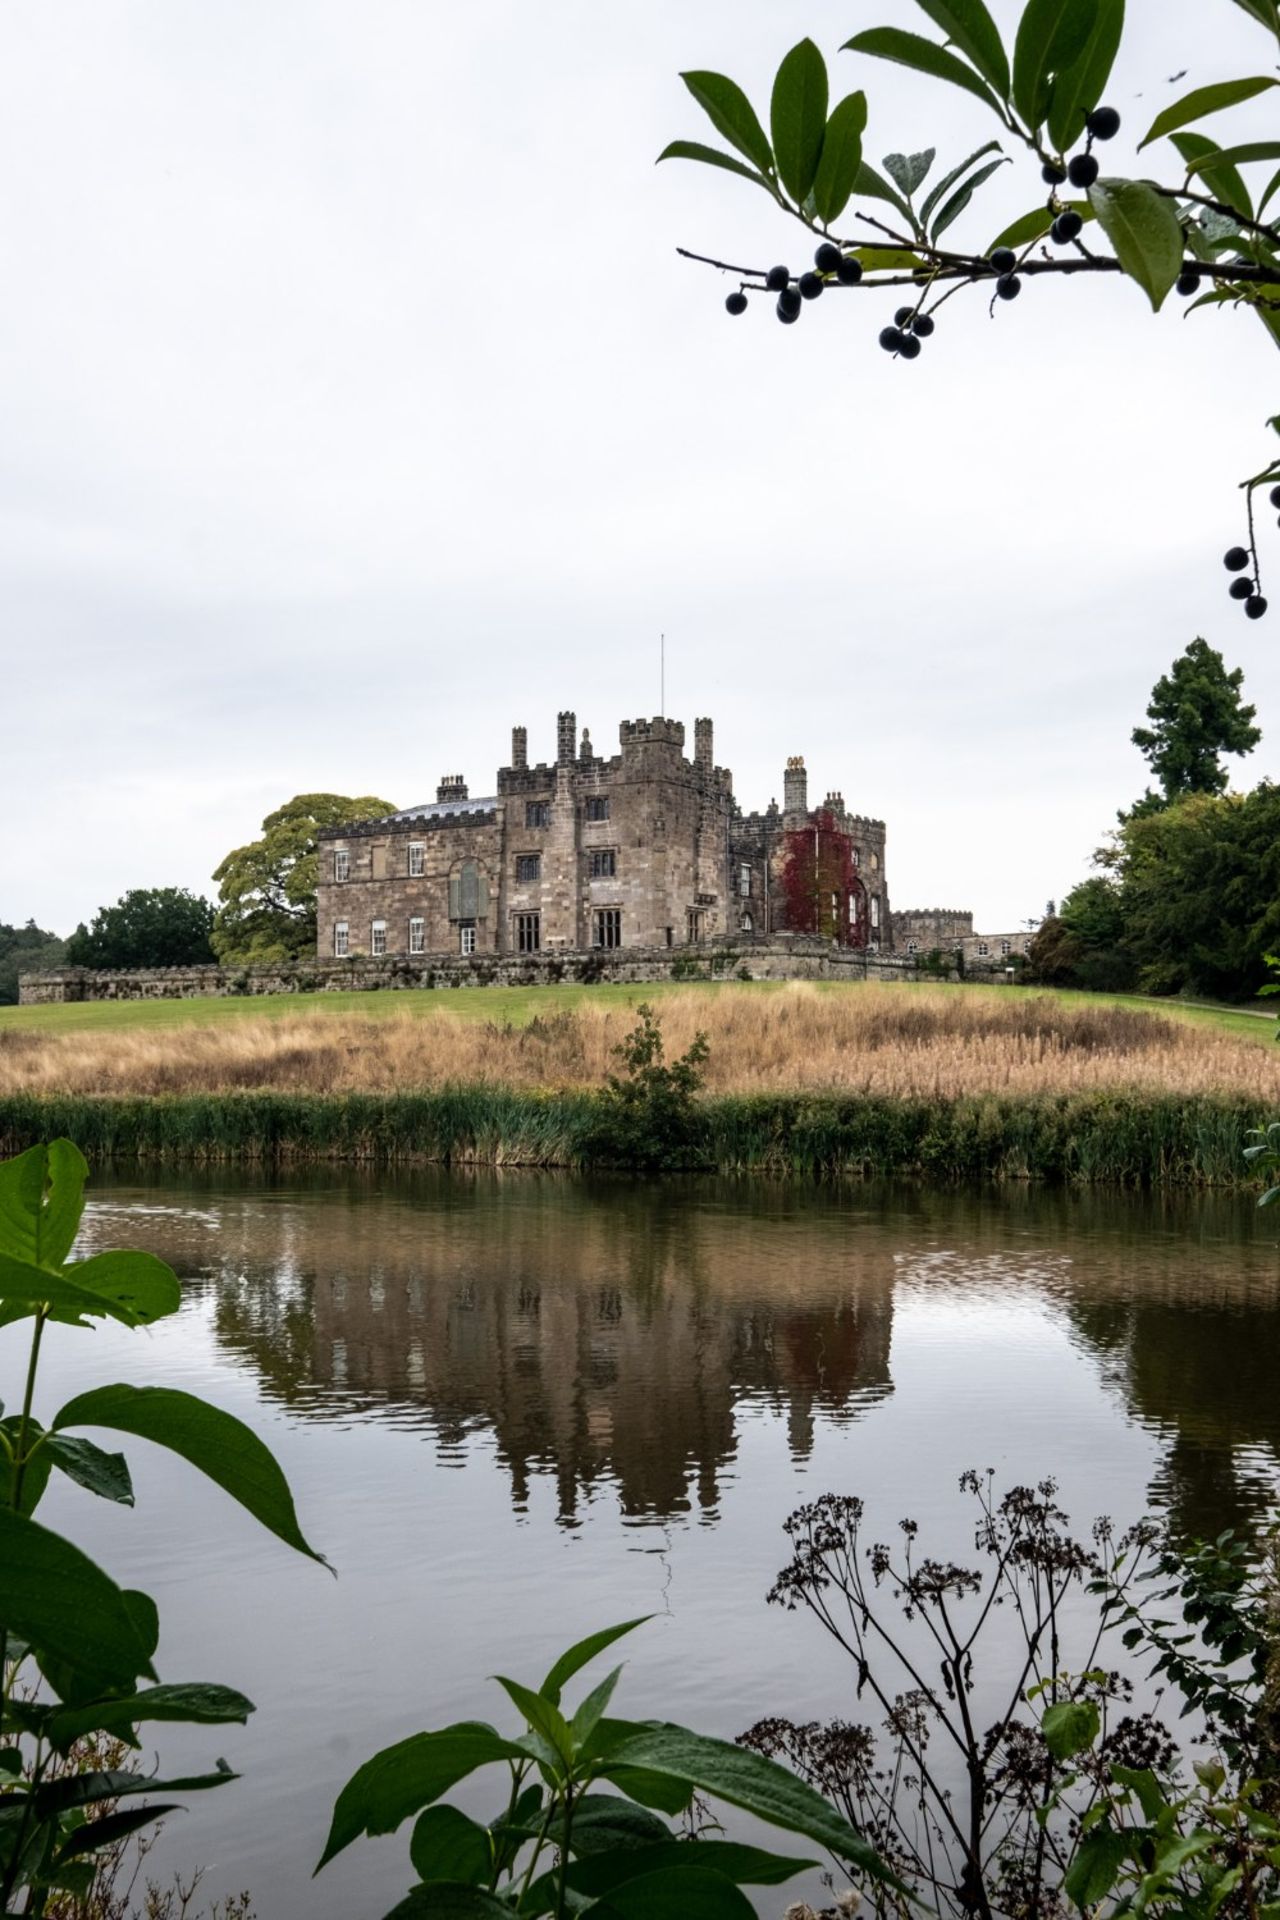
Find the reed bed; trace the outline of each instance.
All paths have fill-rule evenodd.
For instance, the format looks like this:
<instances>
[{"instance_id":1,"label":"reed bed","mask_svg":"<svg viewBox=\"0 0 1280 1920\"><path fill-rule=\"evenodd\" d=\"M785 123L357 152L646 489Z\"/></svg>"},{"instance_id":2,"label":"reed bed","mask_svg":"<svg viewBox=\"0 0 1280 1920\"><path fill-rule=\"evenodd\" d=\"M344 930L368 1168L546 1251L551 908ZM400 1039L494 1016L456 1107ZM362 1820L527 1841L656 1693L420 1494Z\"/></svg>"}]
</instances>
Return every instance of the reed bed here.
<instances>
[{"instance_id":1,"label":"reed bed","mask_svg":"<svg viewBox=\"0 0 1280 1920\"><path fill-rule=\"evenodd\" d=\"M1132 1008L1065 1003L1048 994L985 995L873 986L839 995L794 983L773 993L687 990L663 995L658 1009L669 1055L683 1052L701 1029L709 1039L706 1093L721 1096L850 1095L896 1102L1131 1093L1176 1097L1232 1095L1267 1111L1280 1107L1280 1049ZM616 1066L612 1051L635 1020L634 1008L614 1001L535 1018L522 1025L486 1022L447 1009L373 1017L311 1009L207 1025L71 1032L0 1027L0 1096L200 1096L271 1092L294 1095L415 1094L454 1088L564 1093L598 1089Z\"/></svg>"}]
</instances>

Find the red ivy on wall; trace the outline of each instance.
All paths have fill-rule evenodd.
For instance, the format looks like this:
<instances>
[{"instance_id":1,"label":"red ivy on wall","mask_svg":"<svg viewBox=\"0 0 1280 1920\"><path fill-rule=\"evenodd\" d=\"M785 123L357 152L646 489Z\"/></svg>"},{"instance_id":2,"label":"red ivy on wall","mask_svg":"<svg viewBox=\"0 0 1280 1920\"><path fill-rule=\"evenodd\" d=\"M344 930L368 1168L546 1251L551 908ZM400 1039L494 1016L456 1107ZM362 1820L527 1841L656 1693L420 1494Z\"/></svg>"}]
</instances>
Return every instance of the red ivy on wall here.
<instances>
[{"instance_id":1,"label":"red ivy on wall","mask_svg":"<svg viewBox=\"0 0 1280 1920\"><path fill-rule=\"evenodd\" d=\"M813 934L851 948L866 948L869 936L868 896L855 864L851 837L839 829L831 811L819 810L805 827L787 832L783 837L782 889L785 900L786 925L792 931Z\"/></svg>"}]
</instances>

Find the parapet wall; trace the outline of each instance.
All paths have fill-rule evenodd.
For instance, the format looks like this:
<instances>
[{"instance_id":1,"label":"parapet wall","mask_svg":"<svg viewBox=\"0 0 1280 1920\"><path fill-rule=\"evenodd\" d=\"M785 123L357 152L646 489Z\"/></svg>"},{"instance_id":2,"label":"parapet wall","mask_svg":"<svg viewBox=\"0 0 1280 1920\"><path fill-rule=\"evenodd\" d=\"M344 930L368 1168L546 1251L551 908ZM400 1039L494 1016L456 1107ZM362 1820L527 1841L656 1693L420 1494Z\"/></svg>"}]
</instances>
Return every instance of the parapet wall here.
<instances>
[{"instance_id":1,"label":"parapet wall","mask_svg":"<svg viewBox=\"0 0 1280 1920\"><path fill-rule=\"evenodd\" d=\"M73 968L20 976L19 999L21 1005L138 1000L162 1000L335 992L606 982L633 984L705 978L900 980L914 976L915 961L904 957L858 952L813 939L781 936L763 940L735 936L707 946L489 955L466 958L456 954L315 961L253 969L213 966L112 972Z\"/></svg>"}]
</instances>

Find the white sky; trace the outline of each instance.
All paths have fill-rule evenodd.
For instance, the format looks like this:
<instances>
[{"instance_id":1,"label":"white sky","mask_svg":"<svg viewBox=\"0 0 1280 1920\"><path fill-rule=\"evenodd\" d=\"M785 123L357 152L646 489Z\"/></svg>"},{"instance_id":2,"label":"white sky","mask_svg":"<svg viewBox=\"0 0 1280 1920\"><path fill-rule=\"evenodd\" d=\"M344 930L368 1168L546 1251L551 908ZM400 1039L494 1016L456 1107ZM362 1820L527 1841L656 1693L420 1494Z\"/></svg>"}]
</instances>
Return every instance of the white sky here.
<instances>
[{"instance_id":1,"label":"white sky","mask_svg":"<svg viewBox=\"0 0 1280 1920\"><path fill-rule=\"evenodd\" d=\"M0 14L0 614L5 785L0 918L69 928L130 886L184 884L211 894L210 871L283 798L320 788L416 803L452 770L485 793L520 721L535 759L553 757L556 709L572 706L602 752L615 750L618 720L658 711L658 632L667 631L667 711L715 716L717 749L748 809L780 794L785 756L802 751L817 798L830 786L889 825L888 883L896 906L970 905L987 929L1015 925L1069 886L1146 769L1128 740L1156 677L1197 632L1242 666L1266 736L1245 777L1274 773L1280 730L1280 534L1270 531L1272 616L1250 624L1227 599L1220 555L1242 532L1234 483L1264 461L1280 395L1264 330L1247 316L1152 314L1131 284L1034 282L992 321L976 293L952 301L919 362L892 364L875 343L898 297L832 294L782 329L764 301L733 322L719 276L676 259L676 243L747 262L807 264L806 238L744 182L653 158L669 138L711 135L676 74L701 65L731 72L764 108L777 59L805 29L824 47L839 89L870 88L869 158L937 143L942 168L1000 130L976 101L836 48L865 24L928 25L907 1L580 1L298 0L17 0ZM1110 164L1124 172L1153 113L1190 86L1258 70L1267 43L1228 0L1130 0L1134 45L1109 94L1126 119ZM1027 166L998 175L952 234L979 246L1038 196ZM1217 123L1233 140L1275 130L1265 99Z\"/></svg>"}]
</instances>

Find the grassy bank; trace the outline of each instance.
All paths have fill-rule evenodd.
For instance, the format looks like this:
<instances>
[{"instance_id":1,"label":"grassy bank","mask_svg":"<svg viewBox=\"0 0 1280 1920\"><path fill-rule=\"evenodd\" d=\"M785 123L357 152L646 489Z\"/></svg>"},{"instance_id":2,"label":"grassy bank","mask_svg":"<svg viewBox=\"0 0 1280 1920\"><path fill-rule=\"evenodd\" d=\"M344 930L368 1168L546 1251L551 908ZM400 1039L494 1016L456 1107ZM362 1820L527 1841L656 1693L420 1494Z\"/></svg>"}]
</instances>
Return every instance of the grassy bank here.
<instances>
[{"instance_id":1,"label":"grassy bank","mask_svg":"<svg viewBox=\"0 0 1280 1920\"><path fill-rule=\"evenodd\" d=\"M719 1170L811 1178L901 1176L953 1180L1032 1180L1148 1187L1230 1187L1248 1184L1242 1153L1247 1129L1270 1117L1253 1099L1227 1093L1190 1097L1173 1093L1093 1092L1081 1094L939 1098L777 1094L709 1097L699 1105L701 1163ZM587 1145L602 1097L591 1091L556 1092L476 1086L384 1095L267 1092L150 1098L15 1094L0 1098L0 1152L14 1152L41 1138L69 1135L94 1159L130 1158L148 1162L282 1164L348 1160L389 1166L428 1163L584 1168L592 1164Z\"/></svg>"}]
</instances>

